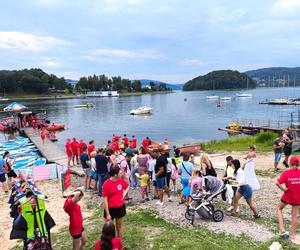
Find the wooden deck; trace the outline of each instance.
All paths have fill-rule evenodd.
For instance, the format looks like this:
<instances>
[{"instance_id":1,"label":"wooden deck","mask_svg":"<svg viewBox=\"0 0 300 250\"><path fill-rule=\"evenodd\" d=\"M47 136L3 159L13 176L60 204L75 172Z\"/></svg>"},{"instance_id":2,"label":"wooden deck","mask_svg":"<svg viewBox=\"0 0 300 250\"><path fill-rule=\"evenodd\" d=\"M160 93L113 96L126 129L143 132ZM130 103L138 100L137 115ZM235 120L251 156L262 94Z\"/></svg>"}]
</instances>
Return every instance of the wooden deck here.
<instances>
[{"instance_id":1,"label":"wooden deck","mask_svg":"<svg viewBox=\"0 0 300 250\"><path fill-rule=\"evenodd\" d=\"M42 156L50 163L56 163L65 166L67 166L68 162L67 156L65 152L59 148L56 144L47 138L45 140L44 145L41 139L39 131L35 130L32 128L23 128L22 131L32 142L37 148ZM81 167L73 167L69 170L75 174L82 175L83 171Z\"/></svg>"}]
</instances>

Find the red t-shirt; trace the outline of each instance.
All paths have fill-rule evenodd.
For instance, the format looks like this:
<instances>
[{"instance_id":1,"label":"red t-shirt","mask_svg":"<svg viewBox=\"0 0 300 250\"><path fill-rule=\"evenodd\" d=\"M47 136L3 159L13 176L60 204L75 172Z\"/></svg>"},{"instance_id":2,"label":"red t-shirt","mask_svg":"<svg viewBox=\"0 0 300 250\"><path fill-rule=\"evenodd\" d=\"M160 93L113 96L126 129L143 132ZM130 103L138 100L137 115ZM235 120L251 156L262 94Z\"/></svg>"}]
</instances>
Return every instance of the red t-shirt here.
<instances>
[{"instance_id":1,"label":"red t-shirt","mask_svg":"<svg viewBox=\"0 0 300 250\"><path fill-rule=\"evenodd\" d=\"M118 135L114 136L112 139L112 143L113 142L119 141L120 137L121 136L116 136Z\"/></svg>"},{"instance_id":2,"label":"red t-shirt","mask_svg":"<svg viewBox=\"0 0 300 250\"><path fill-rule=\"evenodd\" d=\"M88 156L90 157L92 156L90 156L91 152L95 151L95 145L94 144L90 144L88 147Z\"/></svg>"},{"instance_id":3,"label":"red t-shirt","mask_svg":"<svg viewBox=\"0 0 300 250\"><path fill-rule=\"evenodd\" d=\"M124 144L128 145L129 143L129 139L127 137L123 137L122 140Z\"/></svg>"},{"instance_id":4,"label":"red t-shirt","mask_svg":"<svg viewBox=\"0 0 300 250\"><path fill-rule=\"evenodd\" d=\"M70 197L68 198L67 198L64 204L64 211L69 215L70 219L69 231L72 236L78 235L82 233L83 227L83 220L80 206L77 203L73 202L72 198Z\"/></svg>"},{"instance_id":5,"label":"red t-shirt","mask_svg":"<svg viewBox=\"0 0 300 250\"><path fill-rule=\"evenodd\" d=\"M83 148L88 146L87 145L87 144L83 142L79 142L78 147L79 145L79 154L80 156L83 152Z\"/></svg>"},{"instance_id":6,"label":"red t-shirt","mask_svg":"<svg viewBox=\"0 0 300 250\"><path fill-rule=\"evenodd\" d=\"M147 149L149 144L149 140L148 139L144 139L142 142L142 147L143 145L144 149Z\"/></svg>"},{"instance_id":7,"label":"red t-shirt","mask_svg":"<svg viewBox=\"0 0 300 250\"><path fill-rule=\"evenodd\" d=\"M67 155L68 154L71 154L72 153L71 148L71 143L70 142L66 142L65 146L66 150Z\"/></svg>"},{"instance_id":8,"label":"red t-shirt","mask_svg":"<svg viewBox=\"0 0 300 250\"><path fill-rule=\"evenodd\" d=\"M122 248L122 243L121 238L115 237L117 238L113 238L112 241L112 250L121 250ZM101 250L100 240L98 240L95 245L94 248L94 250Z\"/></svg>"},{"instance_id":9,"label":"red t-shirt","mask_svg":"<svg viewBox=\"0 0 300 250\"><path fill-rule=\"evenodd\" d=\"M71 147L72 151L76 156L78 153L79 143L77 141L73 142L75 141L71 142Z\"/></svg>"},{"instance_id":10,"label":"red t-shirt","mask_svg":"<svg viewBox=\"0 0 300 250\"><path fill-rule=\"evenodd\" d=\"M128 186L127 182L120 178L118 180L114 181L113 181L110 179L106 180L103 185L102 188L102 195L103 197L107 197L108 201L108 206L109 208L113 208L122 207L120 206L124 205L123 194L124 191Z\"/></svg>"},{"instance_id":11,"label":"red t-shirt","mask_svg":"<svg viewBox=\"0 0 300 250\"><path fill-rule=\"evenodd\" d=\"M111 145L112 150L115 152L119 150L119 147L118 142L113 142Z\"/></svg>"},{"instance_id":12,"label":"red t-shirt","mask_svg":"<svg viewBox=\"0 0 300 250\"><path fill-rule=\"evenodd\" d=\"M288 169L283 172L280 176L277 181L281 184L285 184L285 186L289 189L285 192L284 192L281 199L286 203L292 205L300 205L300 170L296 169Z\"/></svg>"}]
</instances>

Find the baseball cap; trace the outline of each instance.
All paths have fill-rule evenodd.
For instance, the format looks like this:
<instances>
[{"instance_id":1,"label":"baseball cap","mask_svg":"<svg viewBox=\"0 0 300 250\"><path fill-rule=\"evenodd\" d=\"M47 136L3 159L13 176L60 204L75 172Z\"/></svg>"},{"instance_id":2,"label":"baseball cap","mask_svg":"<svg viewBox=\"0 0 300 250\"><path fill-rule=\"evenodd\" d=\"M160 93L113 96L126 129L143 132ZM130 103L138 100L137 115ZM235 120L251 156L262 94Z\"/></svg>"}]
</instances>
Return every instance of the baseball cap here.
<instances>
[{"instance_id":1,"label":"baseball cap","mask_svg":"<svg viewBox=\"0 0 300 250\"><path fill-rule=\"evenodd\" d=\"M298 157L296 156L292 156L290 160L290 165L299 165L300 162Z\"/></svg>"}]
</instances>

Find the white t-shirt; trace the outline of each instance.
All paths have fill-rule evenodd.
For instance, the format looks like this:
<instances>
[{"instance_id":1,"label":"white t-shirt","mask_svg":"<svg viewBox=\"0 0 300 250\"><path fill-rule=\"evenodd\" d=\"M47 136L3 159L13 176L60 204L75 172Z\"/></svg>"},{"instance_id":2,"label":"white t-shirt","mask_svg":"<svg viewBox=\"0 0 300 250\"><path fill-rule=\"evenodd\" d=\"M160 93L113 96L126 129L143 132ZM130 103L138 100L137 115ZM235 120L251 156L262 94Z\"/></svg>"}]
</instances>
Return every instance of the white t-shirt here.
<instances>
[{"instance_id":1,"label":"white t-shirt","mask_svg":"<svg viewBox=\"0 0 300 250\"><path fill-rule=\"evenodd\" d=\"M90 161L91 168L94 170L92 171L96 171L96 163L95 158L91 158Z\"/></svg>"},{"instance_id":2,"label":"white t-shirt","mask_svg":"<svg viewBox=\"0 0 300 250\"><path fill-rule=\"evenodd\" d=\"M246 184L245 181L245 177L244 170L241 168L239 168L236 174L236 179L238 182L240 187L241 186Z\"/></svg>"}]
</instances>

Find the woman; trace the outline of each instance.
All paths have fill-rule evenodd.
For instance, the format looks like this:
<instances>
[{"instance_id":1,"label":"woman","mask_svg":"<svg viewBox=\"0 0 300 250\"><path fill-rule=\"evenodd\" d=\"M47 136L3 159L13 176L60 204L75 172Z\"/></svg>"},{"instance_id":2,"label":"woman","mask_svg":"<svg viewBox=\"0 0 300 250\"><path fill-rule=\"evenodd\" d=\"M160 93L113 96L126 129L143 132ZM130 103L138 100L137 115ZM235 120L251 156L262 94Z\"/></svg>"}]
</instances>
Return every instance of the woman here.
<instances>
[{"instance_id":1,"label":"woman","mask_svg":"<svg viewBox=\"0 0 300 250\"><path fill-rule=\"evenodd\" d=\"M104 206L104 216L106 219L108 221L116 219L117 238L118 237L122 238L123 234L123 218L126 214L126 209L124 199L127 194L129 190L129 186L126 181L119 177L120 167L112 167L110 173L111 177L104 182L102 189L102 194Z\"/></svg>"},{"instance_id":2,"label":"woman","mask_svg":"<svg viewBox=\"0 0 300 250\"><path fill-rule=\"evenodd\" d=\"M244 170L245 169L241 168L240 161L238 160L233 160L232 163L234 165L235 169L234 173L235 177L233 178L238 181L239 187L234 198L233 209L231 213L232 216L236 216L237 209L238 207L238 203L241 198L244 197L248 205L253 212L254 216L255 220L256 219L260 218L254 205L252 201L252 197L253 191L250 185L246 183L245 178Z\"/></svg>"},{"instance_id":3,"label":"woman","mask_svg":"<svg viewBox=\"0 0 300 250\"><path fill-rule=\"evenodd\" d=\"M145 149L143 148L145 147L140 147L139 154L137 158L138 166L138 172L140 176L142 172L143 167L147 172L148 170L148 165L149 157Z\"/></svg>"},{"instance_id":4,"label":"woman","mask_svg":"<svg viewBox=\"0 0 300 250\"><path fill-rule=\"evenodd\" d=\"M40 135L41 138L43 145L47 136L47 130L44 128L42 128L40 134Z\"/></svg>"},{"instance_id":5,"label":"woman","mask_svg":"<svg viewBox=\"0 0 300 250\"><path fill-rule=\"evenodd\" d=\"M5 167L7 171L8 183L9 188L11 188L12 184L12 178L17 178L17 175L13 169L13 164L11 160L10 159L10 154L7 150L3 155L3 158L5 162Z\"/></svg>"},{"instance_id":6,"label":"woman","mask_svg":"<svg viewBox=\"0 0 300 250\"><path fill-rule=\"evenodd\" d=\"M217 174L214 168L213 167L212 163L209 159L207 154L203 153L200 161L203 176L208 176L208 175L212 176L217 177Z\"/></svg>"},{"instance_id":7,"label":"woman","mask_svg":"<svg viewBox=\"0 0 300 250\"><path fill-rule=\"evenodd\" d=\"M97 241L94 247L94 250L121 250L122 248L122 242L120 238L116 237L115 227L112 221L108 221L103 225L101 239Z\"/></svg>"},{"instance_id":8,"label":"woman","mask_svg":"<svg viewBox=\"0 0 300 250\"><path fill-rule=\"evenodd\" d=\"M245 158L243 159L247 160L250 160L256 158L256 147L254 145L250 145L249 148L249 149Z\"/></svg>"}]
</instances>

